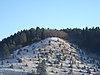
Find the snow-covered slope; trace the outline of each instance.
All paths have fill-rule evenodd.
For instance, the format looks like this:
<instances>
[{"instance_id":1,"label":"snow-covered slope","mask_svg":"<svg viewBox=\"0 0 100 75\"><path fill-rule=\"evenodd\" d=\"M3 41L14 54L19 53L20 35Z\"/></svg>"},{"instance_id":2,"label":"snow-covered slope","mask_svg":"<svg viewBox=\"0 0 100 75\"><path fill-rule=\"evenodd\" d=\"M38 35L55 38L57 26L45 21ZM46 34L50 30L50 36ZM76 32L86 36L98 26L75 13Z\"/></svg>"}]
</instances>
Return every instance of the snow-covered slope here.
<instances>
[{"instance_id":1,"label":"snow-covered slope","mask_svg":"<svg viewBox=\"0 0 100 75\"><path fill-rule=\"evenodd\" d=\"M66 41L57 37L53 37L42 40L39 42L34 43L28 46L26 46L15 51L9 58L2 61L0 61L0 74L3 75L29 75L29 74L34 72L36 74L32 74L34 75L39 73L41 71L38 71L39 64L44 61L45 65L45 67L44 65L46 71L43 70L44 68L42 70L42 72L46 72L47 74L48 75L91 75L100 75L100 63L99 61L89 57L89 56L85 54L86 53L77 47L77 46Z\"/></svg>"}]
</instances>

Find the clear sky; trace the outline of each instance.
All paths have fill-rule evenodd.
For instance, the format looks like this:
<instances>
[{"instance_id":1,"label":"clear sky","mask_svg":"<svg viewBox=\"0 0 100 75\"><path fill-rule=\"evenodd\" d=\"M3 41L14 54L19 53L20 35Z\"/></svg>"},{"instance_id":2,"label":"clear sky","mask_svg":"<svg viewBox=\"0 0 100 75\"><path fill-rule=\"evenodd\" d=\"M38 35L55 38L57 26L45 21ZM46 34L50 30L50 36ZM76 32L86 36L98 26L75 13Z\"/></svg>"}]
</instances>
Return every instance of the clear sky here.
<instances>
[{"instance_id":1,"label":"clear sky","mask_svg":"<svg viewBox=\"0 0 100 75\"><path fill-rule=\"evenodd\" d=\"M70 27L72 28L76 27L81 28L88 26L89 27L95 26L93 27L100 26L100 0L0 0L0 40L1 40L6 37L11 35L18 31L25 29L36 28L38 25L41 29L41 27L48 28L58 29L67 28L67 27L70 28Z\"/></svg>"}]
</instances>

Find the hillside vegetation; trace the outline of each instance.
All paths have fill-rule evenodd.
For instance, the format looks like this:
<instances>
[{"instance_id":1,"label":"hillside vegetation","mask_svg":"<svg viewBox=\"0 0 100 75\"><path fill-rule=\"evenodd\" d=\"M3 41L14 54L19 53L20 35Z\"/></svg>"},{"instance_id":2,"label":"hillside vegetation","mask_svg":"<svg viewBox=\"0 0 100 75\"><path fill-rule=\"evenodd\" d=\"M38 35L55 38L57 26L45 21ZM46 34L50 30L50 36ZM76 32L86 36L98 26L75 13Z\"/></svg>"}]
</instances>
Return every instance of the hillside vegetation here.
<instances>
[{"instance_id":1,"label":"hillside vegetation","mask_svg":"<svg viewBox=\"0 0 100 75\"><path fill-rule=\"evenodd\" d=\"M94 53L99 55L100 53L100 29L99 27L93 28L95 27L91 28L86 28L88 27L81 29L77 28L71 29L67 28L67 29L58 30L54 29L48 29L50 28L46 29L42 28L40 29L38 26L36 29L32 28L28 30L25 30L19 31L13 35L12 35L9 37L3 39L0 43L0 57L5 58L6 58L11 54L9 53L13 53L13 51L19 48L23 47L27 45L29 45L33 43L44 39L50 37L57 37L61 38L66 39L71 42L77 45L81 48L87 51L87 52Z\"/></svg>"},{"instance_id":2,"label":"hillside vegetation","mask_svg":"<svg viewBox=\"0 0 100 75\"><path fill-rule=\"evenodd\" d=\"M20 32L15 33L15 34L10 36L10 37L3 39L0 43L0 57L5 58L6 58L11 54L9 53L13 53L13 51L19 48L23 47L27 45L29 45L33 43L44 39L48 37L53 37L51 36L55 37L59 37L65 39L67 35L65 32L54 29L56 30L54 30L41 28L41 30L38 26L36 29L32 28L28 30L18 31Z\"/></svg>"},{"instance_id":3,"label":"hillside vegetation","mask_svg":"<svg viewBox=\"0 0 100 75\"><path fill-rule=\"evenodd\" d=\"M74 43L80 47L81 48L90 53L94 54L98 54L99 56L100 52L100 28L99 27L93 28L95 27L91 28L86 27L84 30L84 28L82 29L77 28L71 29L66 29L62 30L66 32L67 34L68 32L69 40L69 41Z\"/></svg>"},{"instance_id":4,"label":"hillside vegetation","mask_svg":"<svg viewBox=\"0 0 100 75\"><path fill-rule=\"evenodd\" d=\"M3 59L5 60L0 61L0 75L100 75L100 61L97 60L89 56L81 49L76 45L68 42L68 41L62 39L57 37L49 37L51 38L47 38L38 42L36 42L32 44L18 49L14 51L14 53L7 59Z\"/></svg>"}]
</instances>

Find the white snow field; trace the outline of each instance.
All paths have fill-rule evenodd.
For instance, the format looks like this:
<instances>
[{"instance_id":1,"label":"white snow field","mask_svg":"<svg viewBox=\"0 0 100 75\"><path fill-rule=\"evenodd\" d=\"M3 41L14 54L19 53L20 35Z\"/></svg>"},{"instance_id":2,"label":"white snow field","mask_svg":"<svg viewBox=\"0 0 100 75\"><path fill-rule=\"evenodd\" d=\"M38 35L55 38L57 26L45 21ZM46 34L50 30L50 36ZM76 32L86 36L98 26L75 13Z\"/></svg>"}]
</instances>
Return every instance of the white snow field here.
<instances>
[{"instance_id":1,"label":"white snow field","mask_svg":"<svg viewBox=\"0 0 100 75\"><path fill-rule=\"evenodd\" d=\"M57 37L50 37L52 38L48 38L32 44L16 50L14 52L9 58L4 60L0 60L0 75L30 75L38 75L37 68L38 65L44 60L45 60L45 66L47 75L100 75L100 62L97 60L86 55L86 53L75 45L68 42L64 40ZM34 71L36 73L32 74L30 74Z\"/></svg>"}]
</instances>

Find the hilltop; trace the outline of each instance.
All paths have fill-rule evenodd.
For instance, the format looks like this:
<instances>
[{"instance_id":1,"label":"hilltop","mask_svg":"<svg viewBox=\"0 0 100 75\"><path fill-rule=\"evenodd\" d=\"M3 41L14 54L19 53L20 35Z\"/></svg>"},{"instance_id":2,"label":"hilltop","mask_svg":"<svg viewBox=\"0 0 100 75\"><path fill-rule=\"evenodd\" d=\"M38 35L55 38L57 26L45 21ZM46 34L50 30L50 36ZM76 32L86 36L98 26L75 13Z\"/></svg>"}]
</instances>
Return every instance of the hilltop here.
<instances>
[{"instance_id":1,"label":"hilltop","mask_svg":"<svg viewBox=\"0 0 100 75\"><path fill-rule=\"evenodd\" d=\"M36 29L32 28L28 30L23 30L19 31L13 35L9 36L10 37L5 38L1 41L0 42L0 58L4 59L9 57L10 54L17 49L18 49L31 44L36 42L40 41L49 37L58 37L68 41L76 45L80 48L85 50L88 54L95 55L100 61L99 56L100 58L100 28L98 27L94 28L93 26L93 28L89 28L87 27L82 29L76 28L70 29L72 28L68 29L70 28L60 30L54 29L48 29L50 28L46 29L37 27Z\"/></svg>"},{"instance_id":2,"label":"hilltop","mask_svg":"<svg viewBox=\"0 0 100 75\"><path fill-rule=\"evenodd\" d=\"M67 41L57 37L51 37L43 40L41 40L32 44L26 46L18 49L14 51L15 52L11 54L8 59L4 59L3 61L0 61L0 73L6 75L37 75L35 74L44 75L70 75L68 74L77 75L92 75L94 74L99 75L100 73L100 62L97 60L88 56L84 51L80 49L77 45L70 43Z\"/></svg>"}]
</instances>

